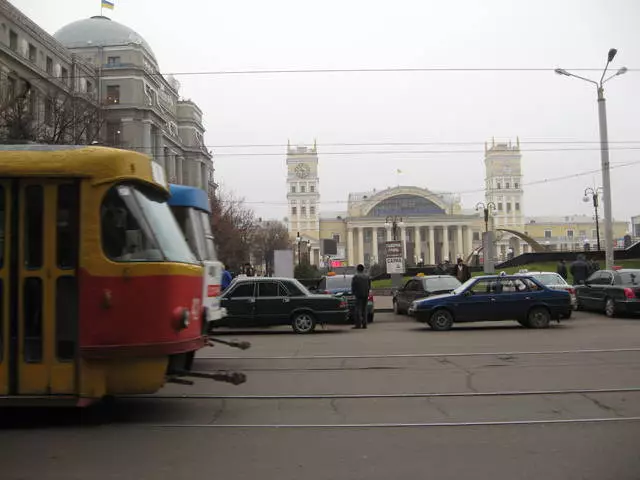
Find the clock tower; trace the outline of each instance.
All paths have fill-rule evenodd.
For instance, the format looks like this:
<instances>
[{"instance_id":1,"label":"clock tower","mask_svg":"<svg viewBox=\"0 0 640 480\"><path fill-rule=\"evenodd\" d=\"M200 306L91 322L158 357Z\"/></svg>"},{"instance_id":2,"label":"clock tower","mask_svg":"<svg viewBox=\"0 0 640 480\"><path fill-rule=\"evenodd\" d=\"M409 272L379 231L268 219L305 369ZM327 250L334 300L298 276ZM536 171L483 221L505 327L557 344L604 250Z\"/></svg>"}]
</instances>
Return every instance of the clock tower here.
<instances>
[{"instance_id":1,"label":"clock tower","mask_svg":"<svg viewBox=\"0 0 640 480\"><path fill-rule=\"evenodd\" d=\"M490 147L485 144L485 162L486 178L485 193L486 203L491 202L495 203L495 210L491 211L495 228L504 228L522 231L524 227L521 158L519 138L515 144L510 143L496 143L493 139Z\"/></svg>"},{"instance_id":2,"label":"clock tower","mask_svg":"<svg viewBox=\"0 0 640 480\"><path fill-rule=\"evenodd\" d=\"M319 237L319 185L317 146L315 141L313 147L301 146L291 146L288 141L286 158L287 172L288 226L291 237L295 238L298 232L308 240L317 241Z\"/></svg>"}]
</instances>

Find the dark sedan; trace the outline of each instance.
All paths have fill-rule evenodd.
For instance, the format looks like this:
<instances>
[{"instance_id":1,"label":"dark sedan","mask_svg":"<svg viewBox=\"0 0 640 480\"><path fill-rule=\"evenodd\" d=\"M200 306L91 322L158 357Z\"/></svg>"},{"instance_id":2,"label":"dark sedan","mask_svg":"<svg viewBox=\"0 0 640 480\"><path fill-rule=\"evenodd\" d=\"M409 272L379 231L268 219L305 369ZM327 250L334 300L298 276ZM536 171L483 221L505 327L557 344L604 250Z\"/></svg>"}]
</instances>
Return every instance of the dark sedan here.
<instances>
[{"instance_id":1,"label":"dark sedan","mask_svg":"<svg viewBox=\"0 0 640 480\"><path fill-rule=\"evenodd\" d=\"M581 310L593 310L603 312L610 317L622 314L640 314L640 269L621 269L619 270L601 270L594 273L587 279L585 285L576 286L576 309Z\"/></svg>"},{"instance_id":2,"label":"dark sedan","mask_svg":"<svg viewBox=\"0 0 640 480\"><path fill-rule=\"evenodd\" d=\"M317 288L317 293L329 294L346 300L348 304L350 317L353 321L355 318L355 308L356 300L351 290L351 283L354 275L340 274L342 275L330 275L322 277L322 278ZM370 291L367 304L367 315L368 323L372 323L374 320L374 298Z\"/></svg>"},{"instance_id":3,"label":"dark sedan","mask_svg":"<svg viewBox=\"0 0 640 480\"><path fill-rule=\"evenodd\" d=\"M572 310L569 292L550 289L531 277L521 275L517 276L500 275L502 276L483 276L470 279L451 293L431 297L413 302L408 312L419 321L428 324L434 331L450 330L454 323L461 322L515 320L527 328L547 328L551 319L570 318Z\"/></svg>"},{"instance_id":4,"label":"dark sedan","mask_svg":"<svg viewBox=\"0 0 640 480\"><path fill-rule=\"evenodd\" d=\"M213 327L234 327L239 328L290 325L296 333L308 333L313 332L317 324L348 324L348 310L346 301L332 296L311 294L298 280L287 278L273 278L246 277L235 279L221 297L221 307L226 308L227 316L213 323Z\"/></svg>"},{"instance_id":5,"label":"dark sedan","mask_svg":"<svg viewBox=\"0 0 640 480\"><path fill-rule=\"evenodd\" d=\"M431 296L446 293L450 293L461 285L460 281L454 277L449 275L435 275L433 276L417 276L407 281L404 286L394 293L393 298L393 309L396 314L400 314L407 313L412 303L417 300Z\"/></svg>"}]
</instances>

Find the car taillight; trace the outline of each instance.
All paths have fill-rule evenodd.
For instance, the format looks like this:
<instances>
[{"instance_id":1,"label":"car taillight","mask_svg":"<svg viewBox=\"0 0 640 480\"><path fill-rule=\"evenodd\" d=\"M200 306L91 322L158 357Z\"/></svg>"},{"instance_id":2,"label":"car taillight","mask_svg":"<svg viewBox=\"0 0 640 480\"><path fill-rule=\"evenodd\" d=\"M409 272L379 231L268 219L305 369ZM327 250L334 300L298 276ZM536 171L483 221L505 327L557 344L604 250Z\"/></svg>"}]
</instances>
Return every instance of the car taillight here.
<instances>
[{"instance_id":1,"label":"car taillight","mask_svg":"<svg viewBox=\"0 0 640 480\"><path fill-rule=\"evenodd\" d=\"M575 295L575 290L574 288L570 288L566 290L572 295Z\"/></svg>"},{"instance_id":2,"label":"car taillight","mask_svg":"<svg viewBox=\"0 0 640 480\"><path fill-rule=\"evenodd\" d=\"M373 301L374 299L373 294L370 293L368 297L368 301L374 302Z\"/></svg>"},{"instance_id":3,"label":"car taillight","mask_svg":"<svg viewBox=\"0 0 640 480\"><path fill-rule=\"evenodd\" d=\"M635 292L630 288L624 288L624 293L626 298L628 299L632 299L636 298Z\"/></svg>"},{"instance_id":4,"label":"car taillight","mask_svg":"<svg viewBox=\"0 0 640 480\"><path fill-rule=\"evenodd\" d=\"M347 302L344 300L342 300L339 305L339 308L344 309L346 309L348 306Z\"/></svg>"}]
</instances>

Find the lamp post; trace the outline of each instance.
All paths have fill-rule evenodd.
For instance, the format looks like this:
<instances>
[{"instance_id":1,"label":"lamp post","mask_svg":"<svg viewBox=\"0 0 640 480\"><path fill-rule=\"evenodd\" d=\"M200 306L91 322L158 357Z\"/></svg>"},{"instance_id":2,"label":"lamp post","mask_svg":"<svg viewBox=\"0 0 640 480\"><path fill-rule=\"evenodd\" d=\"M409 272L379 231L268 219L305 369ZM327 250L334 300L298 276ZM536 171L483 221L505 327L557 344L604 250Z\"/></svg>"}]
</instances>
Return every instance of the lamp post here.
<instances>
[{"instance_id":1,"label":"lamp post","mask_svg":"<svg viewBox=\"0 0 640 480\"><path fill-rule=\"evenodd\" d=\"M393 240L397 240L397 230L399 226L401 227L404 225L403 218L395 215L391 216L387 216L385 220L385 228L391 228L392 232Z\"/></svg>"},{"instance_id":2,"label":"lamp post","mask_svg":"<svg viewBox=\"0 0 640 480\"><path fill-rule=\"evenodd\" d=\"M611 48L608 53L606 64L599 82L574 74L560 68L554 69L557 74L576 78L594 84L597 90L597 96L599 120L600 143L602 178L602 194L604 202L605 246L605 251L606 269L610 271L614 262L614 251L611 194L610 169L609 158L608 135L606 113L606 103L603 86L606 82L617 76L621 75L627 72L627 67L622 67L616 72L605 79L608 67L615 57L617 53L617 49Z\"/></svg>"},{"instance_id":3,"label":"lamp post","mask_svg":"<svg viewBox=\"0 0 640 480\"><path fill-rule=\"evenodd\" d=\"M597 242L597 248L599 252L601 249L600 241L599 222L599 214L598 210L599 204L599 195L602 194L602 187L593 188L587 187L584 192L583 202L589 202L589 197L592 197L593 204L595 215L596 232Z\"/></svg>"},{"instance_id":4,"label":"lamp post","mask_svg":"<svg viewBox=\"0 0 640 480\"><path fill-rule=\"evenodd\" d=\"M483 210L485 226L485 232L488 232L488 228L489 216L490 210L496 210L496 206L493 202L489 202L486 204L482 202L480 202L475 207L476 211Z\"/></svg>"}]
</instances>

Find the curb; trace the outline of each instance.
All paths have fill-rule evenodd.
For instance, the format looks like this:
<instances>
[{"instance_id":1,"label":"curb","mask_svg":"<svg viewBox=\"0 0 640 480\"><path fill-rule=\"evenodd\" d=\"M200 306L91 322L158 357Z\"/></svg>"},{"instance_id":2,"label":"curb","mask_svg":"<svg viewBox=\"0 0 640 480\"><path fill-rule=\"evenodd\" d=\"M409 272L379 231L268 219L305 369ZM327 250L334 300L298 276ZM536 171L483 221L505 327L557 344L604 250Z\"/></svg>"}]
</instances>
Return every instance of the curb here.
<instances>
[{"instance_id":1,"label":"curb","mask_svg":"<svg viewBox=\"0 0 640 480\"><path fill-rule=\"evenodd\" d=\"M382 309L375 308L374 311L374 313L393 313L393 308L380 308Z\"/></svg>"}]
</instances>

